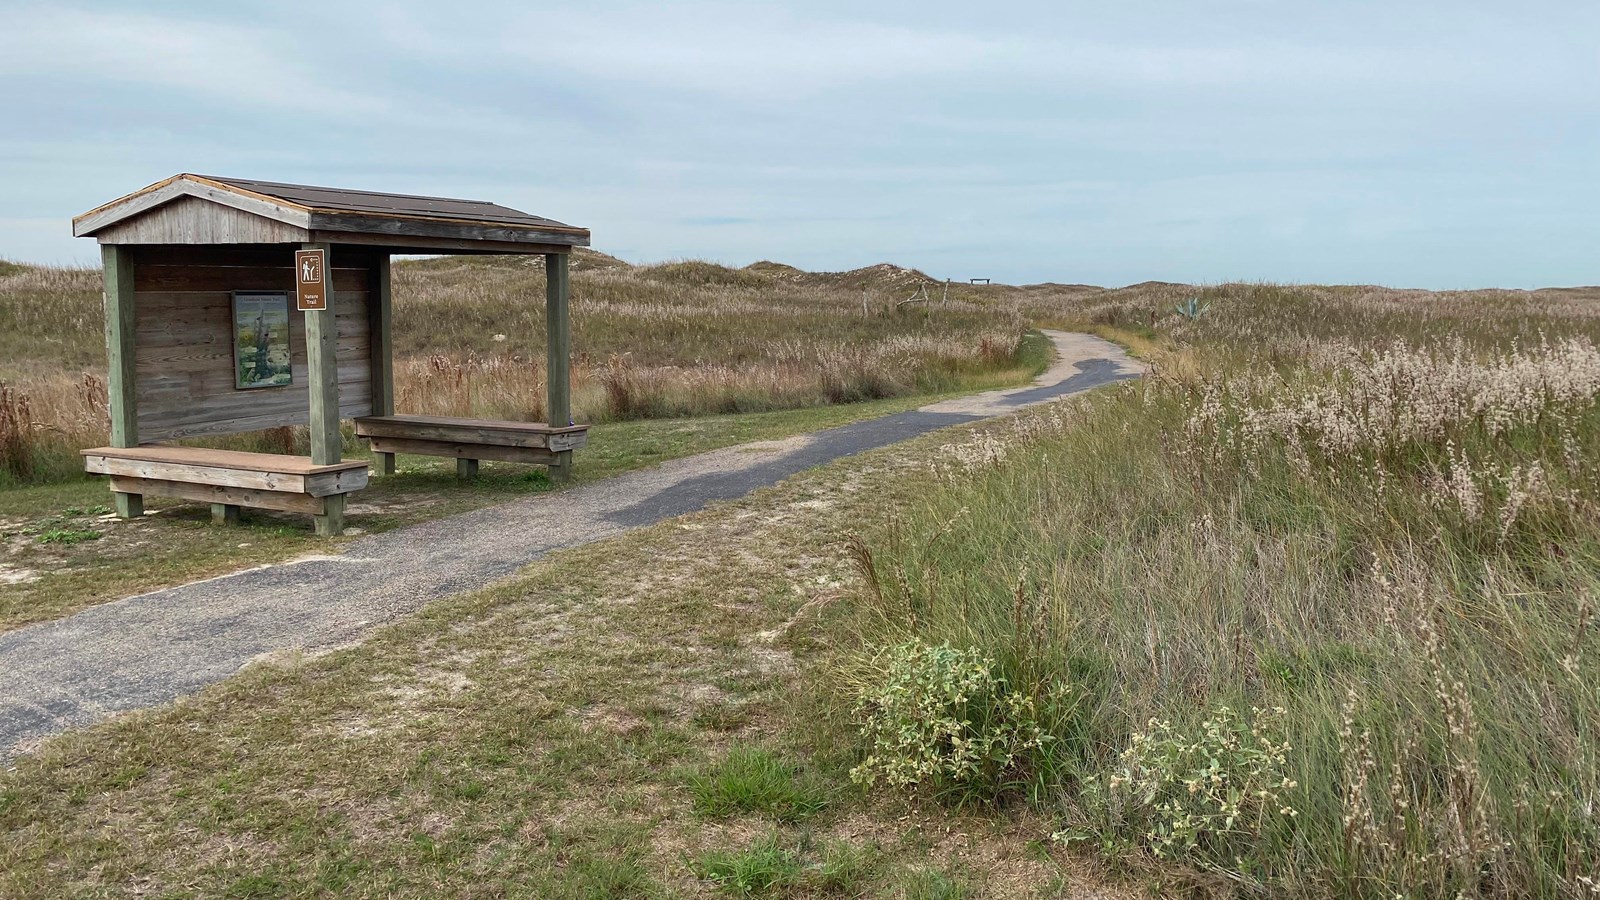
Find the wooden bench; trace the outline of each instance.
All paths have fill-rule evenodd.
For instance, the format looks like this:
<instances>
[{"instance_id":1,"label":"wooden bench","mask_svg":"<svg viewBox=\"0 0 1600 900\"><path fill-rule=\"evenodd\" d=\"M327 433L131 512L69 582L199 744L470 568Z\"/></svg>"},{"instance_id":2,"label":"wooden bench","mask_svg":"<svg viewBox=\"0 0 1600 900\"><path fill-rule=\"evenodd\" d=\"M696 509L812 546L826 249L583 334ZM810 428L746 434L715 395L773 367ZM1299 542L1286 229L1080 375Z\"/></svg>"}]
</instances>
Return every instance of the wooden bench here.
<instances>
[{"instance_id":1,"label":"wooden bench","mask_svg":"<svg viewBox=\"0 0 1600 900\"><path fill-rule=\"evenodd\" d=\"M109 475L111 491L137 498L149 494L210 502L214 522L236 523L240 506L313 514L319 534L338 534L342 529L344 495L368 486L368 462L359 460L319 466L306 457L162 445L150 445L131 448L100 447L82 451L87 472ZM132 514L137 515L143 501L131 503Z\"/></svg>"},{"instance_id":2,"label":"wooden bench","mask_svg":"<svg viewBox=\"0 0 1600 900\"><path fill-rule=\"evenodd\" d=\"M547 424L416 415L356 417L355 434L368 440L374 453L381 454L381 470L392 473L393 454L402 453L457 458L459 476L469 478L476 474L479 459L549 465L558 478L570 472L571 452L586 445L588 425L553 427Z\"/></svg>"}]
</instances>

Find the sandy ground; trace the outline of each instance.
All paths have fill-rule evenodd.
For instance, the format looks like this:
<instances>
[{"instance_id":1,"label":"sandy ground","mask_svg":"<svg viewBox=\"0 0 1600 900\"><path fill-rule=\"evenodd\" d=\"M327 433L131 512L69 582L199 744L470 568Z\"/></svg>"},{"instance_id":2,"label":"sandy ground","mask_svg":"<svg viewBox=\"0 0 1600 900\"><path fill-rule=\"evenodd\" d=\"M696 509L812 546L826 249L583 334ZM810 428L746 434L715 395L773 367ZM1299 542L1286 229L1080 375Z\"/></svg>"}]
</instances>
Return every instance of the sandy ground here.
<instances>
[{"instance_id":1,"label":"sandy ground","mask_svg":"<svg viewBox=\"0 0 1600 900\"><path fill-rule=\"evenodd\" d=\"M580 546L746 494L831 460L895 443L936 429L1002 414L1140 374L1142 368L1113 344L1088 335L1046 331L1060 355L1050 370L1028 387L984 393L789 439L736 446L674 461L593 484L429 522L357 541L337 555L302 558L95 606L67 618L0 634L0 763L51 733L96 722L118 713L165 704L225 678L262 655L286 651L315 651L357 642L368 630L418 609L431 600L483 587L558 549Z\"/></svg>"}]
</instances>

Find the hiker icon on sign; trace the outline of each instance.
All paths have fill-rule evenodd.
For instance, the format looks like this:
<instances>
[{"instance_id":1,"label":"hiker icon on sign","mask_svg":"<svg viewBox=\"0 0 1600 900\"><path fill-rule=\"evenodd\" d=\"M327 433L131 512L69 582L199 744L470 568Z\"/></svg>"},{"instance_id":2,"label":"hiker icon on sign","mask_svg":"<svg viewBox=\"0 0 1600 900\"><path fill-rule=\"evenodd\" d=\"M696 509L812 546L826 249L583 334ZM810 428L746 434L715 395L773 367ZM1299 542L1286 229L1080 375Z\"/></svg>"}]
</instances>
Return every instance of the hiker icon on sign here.
<instances>
[{"instance_id":1,"label":"hiker icon on sign","mask_svg":"<svg viewBox=\"0 0 1600 900\"><path fill-rule=\"evenodd\" d=\"M326 268L327 263L324 249L296 250L294 270L297 274L296 291L296 308L302 311L322 310L327 308L329 299Z\"/></svg>"}]
</instances>

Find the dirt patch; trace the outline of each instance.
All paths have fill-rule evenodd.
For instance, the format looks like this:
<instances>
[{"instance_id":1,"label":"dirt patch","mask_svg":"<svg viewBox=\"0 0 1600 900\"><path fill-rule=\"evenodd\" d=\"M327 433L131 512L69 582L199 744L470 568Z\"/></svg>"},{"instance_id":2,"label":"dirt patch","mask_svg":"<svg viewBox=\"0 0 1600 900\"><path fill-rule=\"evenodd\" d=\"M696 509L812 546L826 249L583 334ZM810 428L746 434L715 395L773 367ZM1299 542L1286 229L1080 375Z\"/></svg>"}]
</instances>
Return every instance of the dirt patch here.
<instances>
[{"instance_id":1,"label":"dirt patch","mask_svg":"<svg viewBox=\"0 0 1600 900\"><path fill-rule=\"evenodd\" d=\"M575 713L585 731L601 730L625 736L637 735L648 729L649 725L645 720L629 710L607 705L580 710Z\"/></svg>"},{"instance_id":2,"label":"dirt patch","mask_svg":"<svg viewBox=\"0 0 1600 900\"><path fill-rule=\"evenodd\" d=\"M0 563L0 584L9 585L18 585L27 584L37 581L42 577L40 573L32 569L22 568L8 564Z\"/></svg>"}]
</instances>

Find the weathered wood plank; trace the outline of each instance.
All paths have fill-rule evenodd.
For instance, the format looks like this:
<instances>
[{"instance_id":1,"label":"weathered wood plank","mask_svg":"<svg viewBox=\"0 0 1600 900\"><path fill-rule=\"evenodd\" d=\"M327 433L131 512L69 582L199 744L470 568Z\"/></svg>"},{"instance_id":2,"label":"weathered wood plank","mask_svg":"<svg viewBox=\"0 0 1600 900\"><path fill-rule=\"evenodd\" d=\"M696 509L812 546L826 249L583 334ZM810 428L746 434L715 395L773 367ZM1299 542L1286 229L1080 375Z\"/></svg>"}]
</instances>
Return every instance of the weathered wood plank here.
<instances>
[{"instance_id":1,"label":"weathered wood plank","mask_svg":"<svg viewBox=\"0 0 1600 900\"><path fill-rule=\"evenodd\" d=\"M547 423L445 416L409 414L394 414L390 415L364 417L364 423L371 426L394 424L399 427L422 426L455 426L487 430L502 430L512 432L534 432L549 434L586 432L590 426L584 425L553 426Z\"/></svg>"},{"instance_id":2,"label":"weathered wood plank","mask_svg":"<svg viewBox=\"0 0 1600 900\"><path fill-rule=\"evenodd\" d=\"M314 530L317 535L330 537L339 535L343 532L346 500L346 494L336 494L323 498L325 506L323 514L313 515Z\"/></svg>"},{"instance_id":3,"label":"weathered wood plank","mask_svg":"<svg viewBox=\"0 0 1600 900\"><path fill-rule=\"evenodd\" d=\"M309 226L309 209L240 190L206 179L187 174L172 177L73 218L73 232L75 236L85 236L120 221L140 215L183 196L193 196L303 228Z\"/></svg>"},{"instance_id":4,"label":"weathered wood plank","mask_svg":"<svg viewBox=\"0 0 1600 900\"><path fill-rule=\"evenodd\" d=\"M572 424L570 413L570 329L568 256L551 254L546 256L547 288L547 414L550 424L560 427Z\"/></svg>"},{"instance_id":5,"label":"weathered wood plank","mask_svg":"<svg viewBox=\"0 0 1600 900\"><path fill-rule=\"evenodd\" d=\"M367 464L360 460L344 461L329 465L320 465L305 457L281 454L162 445L128 448L101 447L81 451L82 456L244 469L253 471L305 476L318 475L365 469Z\"/></svg>"},{"instance_id":6,"label":"weathered wood plank","mask_svg":"<svg viewBox=\"0 0 1600 900\"><path fill-rule=\"evenodd\" d=\"M357 435L365 437L390 437L404 439L441 441L451 443L477 444L496 446L549 449L549 434L533 431L522 433L475 429L470 427L450 426L392 426L374 427L363 420L357 423Z\"/></svg>"},{"instance_id":7,"label":"weathered wood plank","mask_svg":"<svg viewBox=\"0 0 1600 900\"><path fill-rule=\"evenodd\" d=\"M142 264L163 266L201 264L208 266L278 267L292 268L294 247L286 245L221 245L200 247L151 245L139 248L139 259ZM333 268L368 268L376 254L367 247L336 247L335 257L332 261Z\"/></svg>"},{"instance_id":8,"label":"weathered wood plank","mask_svg":"<svg viewBox=\"0 0 1600 900\"><path fill-rule=\"evenodd\" d=\"M213 504L219 503L315 515L323 514L325 509L324 498L300 493L258 490L217 485L208 485L113 475L110 479L112 490L117 491L134 491L140 494L167 496Z\"/></svg>"},{"instance_id":9,"label":"weathered wood plank","mask_svg":"<svg viewBox=\"0 0 1600 900\"><path fill-rule=\"evenodd\" d=\"M340 429L339 393L335 311L330 308L304 312L304 320L308 367L309 423L312 460L319 464L339 463L342 453L342 435ZM305 250L323 249L331 261L332 251L328 244L303 244Z\"/></svg>"},{"instance_id":10,"label":"weathered wood plank","mask_svg":"<svg viewBox=\"0 0 1600 900\"><path fill-rule=\"evenodd\" d=\"M366 488L369 482L369 472L364 462L361 468L311 475L306 478L305 493L312 496L321 497L357 491Z\"/></svg>"},{"instance_id":11,"label":"weathered wood plank","mask_svg":"<svg viewBox=\"0 0 1600 900\"><path fill-rule=\"evenodd\" d=\"M569 253L574 245L501 241L385 234L376 235L334 230L315 230L310 233L313 241L336 243L342 246L365 245L379 248L385 252L408 253L445 252L456 254L528 254ZM588 246L587 240L577 246Z\"/></svg>"},{"instance_id":12,"label":"weathered wood plank","mask_svg":"<svg viewBox=\"0 0 1600 900\"><path fill-rule=\"evenodd\" d=\"M106 336L108 359L108 394L111 422L111 441L114 446L124 447L136 445L138 424L136 350L138 313L133 274L134 264L132 251L113 246L102 247Z\"/></svg>"},{"instance_id":13,"label":"weathered wood plank","mask_svg":"<svg viewBox=\"0 0 1600 900\"><path fill-rule=\"evenodd\" d=\"M117 447L133 446L139 442L139 418L137 364L137 333L138 309L134 283L133 251L113 246L102 246L104 319L108 362L108 404L110 419L110 441ZM135 492L115 492L114 504L117 516L125 519L143 515L143 497Z\"/></svg>"},{"instance_id":14,"label":"weathered wood plank","mask_svg":"<svg viewBox=\"0 0 1600 900\"><path fill-rule=\"evenodd\" d=\"M551 423L557 425L572 425L570 409L570 360L569 259L567 255L552 254L545 256L547 279L547 414ZM556 453L548 469L555 481L565 481L571 477L571 450Z\"/></svg>"},{"instance_id":15,"label":"weathered wood plank","mask_svg":"<svg viewBox=\"0 0 1600 900\"><path fill-rule=\"evenodd\" d=\"M376 437L371 440L373 450L381 452L527 463L548 465L554 462L560 455L545 449L496 446L480 444L467 444L385 437Z\"/></svg>"},{"instance_id":16,"label":"weathered wood plank","mask_svg":"<svg viewBox=\"0 0 1600 900\"><path fill-rule=\"evenodd\" d=\"M420 416L392 416L388 417L360 417L355 422L356 435L364 437L387 437L497 446L567 450L585 446L587 438L587 428L583 426L554 429L541 423L520 423Z\"/></svg>"},{"instance_id":17,"label":"weathered wood plank","mask_svg":"<svg viewBox=\"0 0 1600 900\"><path fill-rule=\"evenodd\" d=\"M312 213L310 224L311 231L352 232L363 234L518 243L542 243L569 246L589 246L590 236L586 229L551 225L525 226L508 223L491 223L449 219L431 219L423 217L397 217L365 215L357 212L319 210Z\"/></svg>"},{"instance_id":18,"label":"weathered wood plank","mask_svg":"<svg viewBox=\"0 0 1600 900\"><path fill-rule=\"evenodd\" d=\"M93 474L116 475L143 479L245 488L259 490L305 493L306 476L298 475L156 461L85 455L85 470Z\"/></svg>"},{"instance_id":19,"label":"weathered wood plank","mask_svg":"<svg viewBox=\"0 0 1600 900\"><path fill-rule=\"evenodd\" d=\"M264 217L193 196L184 196L142 214L107 226L97 232L96 238L103 245L152 244L236 244L305 241L311 233L306 228Z\"/></svg>"},{"instance_id":20,"label":"weathered wood plank","mask_svg":"<svg viewBox=\"0 0 1600 900\"><path fill-rule=\"evenodd\" d=\"M395 393L394 378L392 279L392 260L386 252L373 260L372 290L368 292L369 352L371 363L371 411L373 415L386 416L393 414ZM375 453L375 464L380 475L393 475L396 471L396 459L393 453Z\"/></svg>"},{"instance_id":21,"label":"weathered wood plank","mask_svg":"<svg viewBox=\"0 0 1600 900\"><path fill-rule=\"evenodd\" d=\"M295 290L293 266L213 266L194 264L190 265L138 265L135 271L135 283L139 292L205 292L247 290ZM369 289L367 269L335 266L332 270L332 286L335 291L365 291Z\"/></svg>"},{"instance_id":22,"label":"weathered wood plank","mask_svg":"<svg viewBox=\"0 0 1600 900\"><path fill-rule=\"evenodd\" d=\"M310 423L310 373L303 314L291 311L290 341L293 382L289 386L236 391L231 294L225 291L191 292L138 292L136 351L140 440L145 442ZM341 417L371 414L372 351L369 321L370 292L334 291L333 300ZM135 252L141 261L150 250L163 248L140 248Z\"/></svg>"},{"instance_id":23,"label":"weathered wood plank","mask_svg":"<svg viewBox=\"0 0 1600 900\"><path fill-rule=\"evenodd\" d=\"M228 434L294 425L309 425L309 409L302 405L297 412L280 412L258 416L242 415L222 420L205 420L193 423L178 422L170 425L162 424L157 427L143 426L141 433L146 440L170 440ZM370 410L365 401L349 402L341 395L341 417L348 418L364 415Z\"/></svg>"},{"instance_id":24,"label":"weathered wood plank","mask_svg":"<svg viewBox=\"0 0 1600 900\"><path fill-rule=\"evenodd\" d=\"M390 416L394 411L394 370L392 324L392 269L390 257L385 254L376 258L370 278L371 290L367 292L368 326L366 330L369 348L373 415Z\"/></svg>"}]
</instances>

